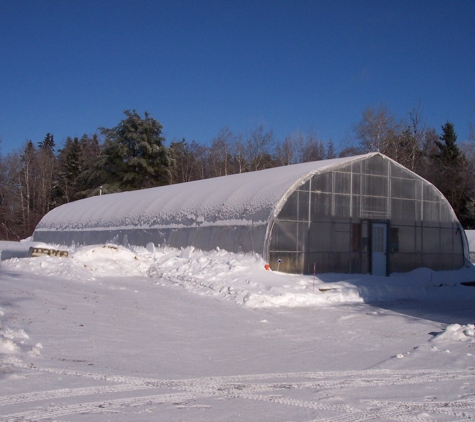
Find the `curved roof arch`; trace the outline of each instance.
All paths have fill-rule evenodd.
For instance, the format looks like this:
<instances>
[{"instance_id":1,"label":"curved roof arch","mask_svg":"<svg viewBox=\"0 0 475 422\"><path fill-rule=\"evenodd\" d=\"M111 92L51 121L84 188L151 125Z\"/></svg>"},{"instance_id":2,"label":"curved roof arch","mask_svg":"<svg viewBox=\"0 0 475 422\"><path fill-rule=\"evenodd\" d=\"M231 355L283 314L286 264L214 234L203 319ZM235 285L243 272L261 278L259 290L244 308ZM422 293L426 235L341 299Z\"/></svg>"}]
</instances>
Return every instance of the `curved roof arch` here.
<instances>
[{"instance_id":1,"label":"curved roof arch","mask_svg":"<svg viewBox=\"0 0 475 422\"><path fill-rule=\"evenodd\" d=\"M91 197L57 207L44 216L34 232L48 231L117 229L138 228L182 227L216 225L265 225L292 191L318 171L354 160L360 160L374 153L361 156L340 158L329 160L292 165L264 170L148 189Z\"/></svg>"}]
</instances>

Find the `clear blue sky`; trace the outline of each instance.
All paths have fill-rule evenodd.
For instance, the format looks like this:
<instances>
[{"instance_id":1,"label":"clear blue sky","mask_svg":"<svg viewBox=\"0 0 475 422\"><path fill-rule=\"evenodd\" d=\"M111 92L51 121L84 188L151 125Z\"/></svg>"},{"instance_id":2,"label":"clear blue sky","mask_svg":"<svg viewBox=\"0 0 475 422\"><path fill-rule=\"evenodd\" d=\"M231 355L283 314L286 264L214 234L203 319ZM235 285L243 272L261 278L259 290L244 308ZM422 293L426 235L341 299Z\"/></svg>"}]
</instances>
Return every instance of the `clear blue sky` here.
<instances>
[{"instance_id":1,"label":"clear blue sky","mask_svg":"<svg viewBox=\"0 0 475 422\"><path fill-rule=\"evenodd\" d=\"M438 131L447 120L453 122L460 142L467 138L475 101L475 0L430 0L272 1L220 0L216 1L102 0L0 0L0 147L3 154L21 147L28 138L37 144L49 131L59 145L68 137L95 133L99 126L114 127L123 117L124 109L136 109L141 115L147 111L162 124L168 142L177 137L207 143L226 125L235 133L246 133L262 124L265 129L272 129L278 140L298 131L315 131L322 140L332 139L336 145L352 132L364 109L384 104L399 118L421 103L427 123Z\"/></svg>"}]
</instances>

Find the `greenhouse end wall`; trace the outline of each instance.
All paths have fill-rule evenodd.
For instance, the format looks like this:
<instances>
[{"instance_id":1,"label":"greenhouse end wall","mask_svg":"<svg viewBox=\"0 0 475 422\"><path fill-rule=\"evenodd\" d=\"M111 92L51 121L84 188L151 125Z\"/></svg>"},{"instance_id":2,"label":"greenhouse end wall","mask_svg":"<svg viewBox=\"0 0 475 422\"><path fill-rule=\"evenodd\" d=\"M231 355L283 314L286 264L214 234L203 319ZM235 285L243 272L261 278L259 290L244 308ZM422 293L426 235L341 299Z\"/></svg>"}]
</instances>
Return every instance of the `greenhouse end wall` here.
<instances>
[{"instance_id":1,"label":"greenhouse end wall","mask_svg":"<svg viewBox=\"0 0 475 422\"><path fill-rule=\"evenodd\" d=\"M384 275L394 272L406 272L423 266L436 270L449 270L461 268L465 263L463 231L450 206L443 196L433 185L389 159L378 154L331 168L327 171L313 176L304 184L292 192L272 223L268 253L271 268L277 268L281 271L306 274L331 272L348 273L376 273L376 262L380 257L376 251L381 251L385 257Z\"/></svg>"}]
</instances>

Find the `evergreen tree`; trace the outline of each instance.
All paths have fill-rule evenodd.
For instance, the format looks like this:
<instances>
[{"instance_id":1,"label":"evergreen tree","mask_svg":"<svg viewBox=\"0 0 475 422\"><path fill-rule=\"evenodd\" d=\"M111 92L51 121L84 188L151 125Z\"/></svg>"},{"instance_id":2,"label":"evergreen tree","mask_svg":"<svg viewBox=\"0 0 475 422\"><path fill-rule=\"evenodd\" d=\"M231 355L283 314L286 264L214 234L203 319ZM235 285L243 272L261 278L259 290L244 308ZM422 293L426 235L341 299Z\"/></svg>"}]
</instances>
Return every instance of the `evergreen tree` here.
<instances>
[{"instance_id":1,"label":"evergreen tree","mask_svg":"<svg viewBox=\"0 0 475 422\"><path fill-rule=\"evenodd\" d=\"M102 128L101 132L105 137L105 144L104 155L96 164L96 170L103 169L102 175L106 191L123 191L154 187L168 184L170 180L170 172L171 160L169 150L164 144L165 139L162 135L162 125L150 116L146 111L143 120L136 111L125 110L126 118L115 127L110 129Z\"/></svg>"},{"instance_id":2,"label":"evergreen tree","mask_svg":"<svg viewBox=\"0 0 475 422\"><path fill-rule=\"evenodd\" d=\"M45 214L55 206L53 199L53 193L57 180L57 163L54 151L55 145L53 135L49 133L47 133L44 140L38 143L38 149L35 160L36 161L37 183L35 187L36 201L36 210L39 214L41 216Z\"/></svg>"},{"instance_id":3,"label":"evergreen tree","mask_svg":"<svg viewBox=\"0 0 475 422\"><path fill-rule=\"evenodd\" d=\"M81 150L81 154L80 154L82 165L83 163L84 168L90 166L91 162L100 157L103 153L103 149L97 134L92 135L92 137L88 136L89 135L84 134L81 138L79 142Z\"/></svg>"},{"instance_id":4,"label":"evergreen tree","mask_svg":"<svg viewBox=\"0 0 475 422\"><path fill-rule=\"evenodd\" d=\"M47 133L44 140L38 143L38 147L39 149L49 153L49 154L53 155L54 153L55 144L53 135L49 133Z\"/></svg>"},{"instance_id":5,"label":"evergreen tree","mask_svg":"<svg viewBox=\"0 0 475 422\"><path fill-rule=\"evenodd\" d=\"M77 137L74 138L68 137L63 148L59 152L58 159L59 165L59 169L58 173L59 177L55 194L56 203L60 204L70 202L79 199L78 190L78 179L83 167L83 163L81 157L81 146Z\"/></svg>"},{"instance_id":6,"label":"evergreen tree","mask_svg":"<svg viewBox=\"0 0 475 422\"><path fill-rule=\"evenodd\" d=\"M66 158L65 173L66 177L72 182L74 182L80 173L82 169L81 151L81 147L79 141L76 136L71 143L67 152Z\"/></svg>"},{"instance_id":7,"label":"evergreen tree","mask_svg":"<svg viewBox=\"0 0 475 422\"><path fill-rule=\"evenodd\" d=\"M327 145L326 156L327 159L332 159L337 157L337 155L334 146L333 141L330 139Z\"/></svg>"},{"instance_id":8,"label":"evergreen tree","mask_svg":"<svg viewBox=\"0 0 475 422\"><path fill-rule=\"evenodd\" d=\"M452 123L448 122L442 126L442 133L437 141L435 141L436 151L432 157L432 161L435 166L436 173L433 182L444 195L452 206L459 220L465 228L473 226L474 222L474 215L469 204L473 195L473 172L470 164L456 144L457 136Z\"/></svg>"},{"instance_id":9,"label":"evergreen tree","mask_svg":"<svg viewBox=\"0 0 475 422\"><path fill-rule=\"evenodd\" d=\"M22 223L25 228L26 232L30 232L32 230L34 222L33 212L34 204L34 188L36 180L35 162L36 150L34 145L30 139L26 144L20 157L21 166L18 173L18 183L20 190L20 198L22 219Z\"/></svg>"},{"instance_id":10,"label":"evergreen tree","mask_svg":"<svg viewBox=\"0 0 475 422\"><path fill-rule=\"evenodd\" d=\"M436 158L442 165L447 166L455 163L459 160L461 156L459 148L456 144L457 136L454 130L454 125L448 121L446 124L442 126L442 134L436 144L439 150L436 154Z\"/></svg>"}]
</instances>

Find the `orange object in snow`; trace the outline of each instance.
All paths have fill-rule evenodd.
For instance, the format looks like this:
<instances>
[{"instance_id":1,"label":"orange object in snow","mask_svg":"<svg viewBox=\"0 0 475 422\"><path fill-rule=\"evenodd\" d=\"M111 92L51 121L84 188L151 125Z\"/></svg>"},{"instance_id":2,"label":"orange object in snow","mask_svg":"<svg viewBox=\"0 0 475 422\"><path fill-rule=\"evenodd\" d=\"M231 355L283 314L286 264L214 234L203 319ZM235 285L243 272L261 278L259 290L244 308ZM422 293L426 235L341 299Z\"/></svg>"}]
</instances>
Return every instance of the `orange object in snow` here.
<instances>
[{"instance_id":1,"label":"orange object in snow","mask_svg":"<svg viewBox=\"0 0 475 422\"><path fill-rule=\"evenodd\" d=\"M265 268L266 270L270 270L270 266L267 262L267 264L265 264Z\"/></svg>"}]
</instances>

